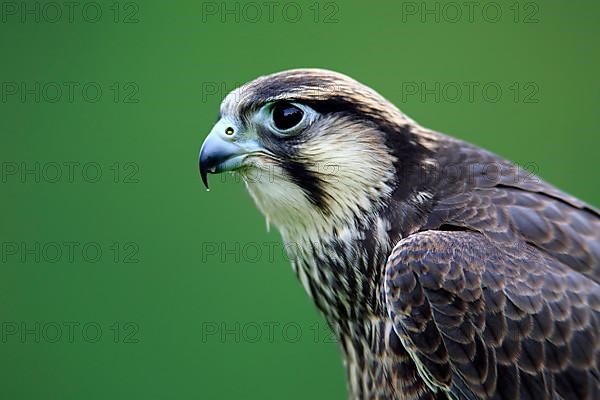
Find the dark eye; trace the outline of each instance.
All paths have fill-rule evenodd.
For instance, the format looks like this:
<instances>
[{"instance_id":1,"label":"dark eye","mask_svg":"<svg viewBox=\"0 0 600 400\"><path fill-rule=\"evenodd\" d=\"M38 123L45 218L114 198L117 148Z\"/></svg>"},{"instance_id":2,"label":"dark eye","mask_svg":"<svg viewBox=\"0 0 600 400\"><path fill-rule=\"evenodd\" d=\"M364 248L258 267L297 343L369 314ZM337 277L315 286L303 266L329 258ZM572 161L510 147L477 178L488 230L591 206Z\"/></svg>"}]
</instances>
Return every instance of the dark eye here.
<instances>
[{"instance_id":1,"label":"dark eye","mask_svg":"<svg viewBox=\"0 0 600 400\"><path fill-rule=\"evenodd\" d=\"M299 124L303 120L304 112L300 108L288 102L279 102L274 105L272 113L272 117L274 126L278 129L284 131L289 129Z\"/></svg>"}]
</instances>

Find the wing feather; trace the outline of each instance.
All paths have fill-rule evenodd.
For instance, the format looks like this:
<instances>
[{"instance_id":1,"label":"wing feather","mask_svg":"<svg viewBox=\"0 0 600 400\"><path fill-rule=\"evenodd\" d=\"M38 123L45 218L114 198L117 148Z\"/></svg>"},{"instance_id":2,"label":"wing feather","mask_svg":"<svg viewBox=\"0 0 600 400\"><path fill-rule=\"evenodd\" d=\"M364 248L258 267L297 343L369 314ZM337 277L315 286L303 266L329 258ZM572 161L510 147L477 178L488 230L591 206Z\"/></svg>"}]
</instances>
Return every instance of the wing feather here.
<instances>
[{"instance_id":1,"label":"wing feather","mask_svg":"<svg viewBox=\"0 0 600 400\"><path fill-rule=\"evenodd\" d=\"M598 363L600 356L600 285L532 246L524 244L502 248L480 233L459 231L426 231L409 236L398 243L388 259L386 270L385 293L386 302L396 333L419 368L419 372L433 390L446 392L458 398L520 399L589 399L600 398Z\"/></svg>"}]
</instances>

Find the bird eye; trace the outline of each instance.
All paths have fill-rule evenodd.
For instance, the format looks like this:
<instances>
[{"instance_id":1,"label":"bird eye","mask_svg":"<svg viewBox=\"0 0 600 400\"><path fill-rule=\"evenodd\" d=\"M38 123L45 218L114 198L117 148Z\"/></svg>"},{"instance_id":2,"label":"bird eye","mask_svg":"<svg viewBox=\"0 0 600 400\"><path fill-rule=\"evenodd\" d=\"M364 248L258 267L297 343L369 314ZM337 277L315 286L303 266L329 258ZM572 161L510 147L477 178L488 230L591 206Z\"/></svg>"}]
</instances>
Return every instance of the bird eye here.
<instances>
[{"instance_id":1,"label":"bird eye","mask_svg":"<svg viewBox=\"0 0 600 400\"><path fill-rule=\"evenodd\" d=\"M273 106L272 113L272 118L274 126L279 130L285 131L294 127L300 123L303 119L304 115L304 111L291 103L287 102L278 102Z\"/></svg>"}]
</instances>

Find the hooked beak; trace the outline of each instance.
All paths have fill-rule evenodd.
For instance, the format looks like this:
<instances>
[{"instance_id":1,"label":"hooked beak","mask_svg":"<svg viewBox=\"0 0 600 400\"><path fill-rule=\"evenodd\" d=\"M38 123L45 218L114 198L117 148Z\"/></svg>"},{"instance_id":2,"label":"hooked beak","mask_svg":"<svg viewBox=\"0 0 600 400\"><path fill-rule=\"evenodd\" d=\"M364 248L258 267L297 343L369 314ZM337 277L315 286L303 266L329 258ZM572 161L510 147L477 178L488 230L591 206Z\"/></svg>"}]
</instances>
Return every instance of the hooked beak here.
<instances>
[{"instance_id":1,"label":"hooked beak","mask_svg":"<svg viewBox=\"0 0 600 400\"><path fill-rule=\"evenodd\" d=\"M205 140L200 151L199 158L199 167L200 173L203 183L207 189L209 189L207 173L218 173L235 170L241 167L243 161L248 154L254 150L256 146L254 142L246 142L237 140L238 134L234 134L233 128L225 123L222 119L215 126Z\"/></svg>"}]
</instances>

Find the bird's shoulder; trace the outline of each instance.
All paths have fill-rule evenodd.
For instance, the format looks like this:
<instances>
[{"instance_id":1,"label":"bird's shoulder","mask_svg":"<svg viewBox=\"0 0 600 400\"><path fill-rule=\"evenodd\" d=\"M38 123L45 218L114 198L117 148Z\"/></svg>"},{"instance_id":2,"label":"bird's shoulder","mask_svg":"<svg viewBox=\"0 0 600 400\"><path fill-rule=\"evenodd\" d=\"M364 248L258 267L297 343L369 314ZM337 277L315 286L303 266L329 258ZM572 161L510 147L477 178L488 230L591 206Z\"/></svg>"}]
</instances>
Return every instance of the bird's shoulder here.
<instances>
[{"instance_id":1,"label":"bird's shoulder","mask_svg":"<svg viewBox=\"0 0 600 400\"><path fill-rule=\"evenodd\" d=\"M480 232L493 242L512 245L516 242L528 243L573 269L600 282L600 211L544 181L526 168L518 166L490 152L464 142L446 138L436 153L438 166L430 209L423 224L417 230L460 230Z\"/></svg>"}]
</instances>

